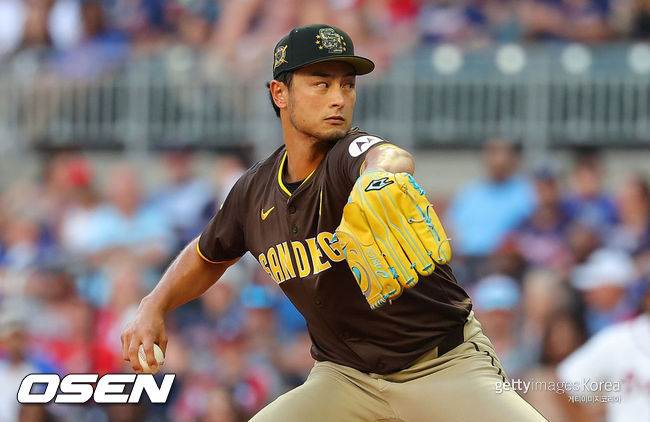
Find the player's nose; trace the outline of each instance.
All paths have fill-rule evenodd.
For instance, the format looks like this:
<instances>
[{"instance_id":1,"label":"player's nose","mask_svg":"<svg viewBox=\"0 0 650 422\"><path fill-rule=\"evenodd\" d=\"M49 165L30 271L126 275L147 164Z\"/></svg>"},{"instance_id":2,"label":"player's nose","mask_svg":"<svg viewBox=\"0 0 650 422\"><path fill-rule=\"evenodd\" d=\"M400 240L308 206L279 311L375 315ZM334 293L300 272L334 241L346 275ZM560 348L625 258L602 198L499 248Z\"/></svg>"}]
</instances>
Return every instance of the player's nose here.
<instances>
[{"instance_id":1,"label":"player's nose","mask_svg":"<svg viewBox=\"0 0 650 422\"><path fill-rule=\"evenodd\" d=\"M345 102L345 98L342 87L337 85L338 84L334 84L331 88L329 93L329 97L330 107L339 108L343 107Z\"/></svg>"}]
</instances>

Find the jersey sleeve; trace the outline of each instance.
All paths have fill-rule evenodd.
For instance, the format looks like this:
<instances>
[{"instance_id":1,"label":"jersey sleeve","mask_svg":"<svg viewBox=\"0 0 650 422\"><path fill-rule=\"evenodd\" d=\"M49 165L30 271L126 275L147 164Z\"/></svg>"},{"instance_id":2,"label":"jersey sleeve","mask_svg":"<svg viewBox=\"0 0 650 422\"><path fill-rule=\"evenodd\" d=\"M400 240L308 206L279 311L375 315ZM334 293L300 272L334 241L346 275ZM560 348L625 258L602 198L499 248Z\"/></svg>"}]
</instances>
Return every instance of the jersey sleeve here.
<instances>
[{"instance_id":1,"label":"jersey sleeve","mask_svg":"<svg viewBox=\"0 0 650 422\"><path fill-rule=\"evenodd\" d=\"M225 200L217 212L209 222L201 234L197 246L197 250L200 256L205 260L209 262L214 263L229 261L242 256L247 252L245 244L245 237L241 220L241 216L243 213L243 208L241 207L244 181L242 176L230 191Z\"/></svg>"},{"instance_id":2,"label":"jersey sleeve","mask_svg":"<svg viewBox=\"0 0 650 422\"><path fill-rule=\"evenodd\" d=\"M336 174L342 177L345 185L353 184L360 175L362 167L365 161L367 153L374 147L381 144L388 144L389 142L379 137L362 132L357 132L356 135L351 135L341 140L332 151L332 156L330 159L334 164Z\"/></svg>"}]
</instances>

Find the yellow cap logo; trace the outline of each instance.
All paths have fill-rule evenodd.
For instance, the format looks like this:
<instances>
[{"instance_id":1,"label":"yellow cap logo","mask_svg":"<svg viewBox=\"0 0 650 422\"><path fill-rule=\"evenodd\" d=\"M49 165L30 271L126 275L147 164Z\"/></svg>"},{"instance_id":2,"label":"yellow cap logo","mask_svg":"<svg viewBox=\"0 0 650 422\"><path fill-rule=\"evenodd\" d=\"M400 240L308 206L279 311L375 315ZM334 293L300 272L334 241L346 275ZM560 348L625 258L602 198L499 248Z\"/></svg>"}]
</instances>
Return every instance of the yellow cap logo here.
<instances>
[{"instance_id":1,"label":"yellow cap logo","mask_svg":"<svg viewBox=\"0 0 650 422\"><path fill-rule=\"evenodd\" d=\"M276 50L274 54L274 63L273 70L275 70L280 64L284 63L288 63L285 59L286 55L287 45L283 45L285 46L279 46Z\"/></svg>"}]
</instances>

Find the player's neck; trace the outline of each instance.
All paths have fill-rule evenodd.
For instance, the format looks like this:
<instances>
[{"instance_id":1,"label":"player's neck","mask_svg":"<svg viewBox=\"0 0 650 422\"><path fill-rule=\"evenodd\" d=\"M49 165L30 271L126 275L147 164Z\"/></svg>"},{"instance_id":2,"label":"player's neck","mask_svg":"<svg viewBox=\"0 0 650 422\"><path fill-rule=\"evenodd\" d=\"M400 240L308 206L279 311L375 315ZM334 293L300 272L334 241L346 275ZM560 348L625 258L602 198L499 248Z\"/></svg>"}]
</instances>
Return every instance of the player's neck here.
<instances>
[{"instance_id":1,"label":"player's neck","mask_svg":"<svg viewBox=\"0 0 650 422\"><path fill-rule=\"evenodd\" d=\"M287 153L287 161L285 165L285 174L286 182L292 183L303 180L316 169L324 158L329 148L327 144L305 134L297 131L292 131L289 134L285 129L285 142Z\"/></svg>"}]
</instances>

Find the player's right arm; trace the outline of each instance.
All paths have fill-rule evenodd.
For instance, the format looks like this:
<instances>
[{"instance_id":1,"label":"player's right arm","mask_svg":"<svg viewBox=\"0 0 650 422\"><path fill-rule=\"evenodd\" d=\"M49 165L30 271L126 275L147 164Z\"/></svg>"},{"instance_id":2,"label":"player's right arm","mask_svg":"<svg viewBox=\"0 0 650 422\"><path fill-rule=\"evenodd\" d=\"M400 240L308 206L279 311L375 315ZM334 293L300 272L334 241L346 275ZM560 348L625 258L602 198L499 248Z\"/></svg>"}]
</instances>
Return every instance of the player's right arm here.
<instances>
[{"instance_id":1,"label":"player's right arm","mask_svg":"<svg viewBox=\"0 0 650 422\"><path fill-rule=\"evenodd\" d=\"M158 344L165 353L167 341L164 324L164 315L177 307L200 296L221 277L225 270L247 252L243 224L241 219L242 211L246 209L244 198L248 196L247 187L251 176L255 170L255 165L235 183L220 208L207 225L199 237L189 243L171 264L153 291L142 300L134 318L122 333L123 358L128 361L136 372L142 372L137 355L140 344L144 345L148 366L153 367L156 362L153 351L153 343Z\"/></svg>"},{"instance_id":2,"label":"player's right arm","mask_svg":"<svg viewBox=\"0 0 650 422\"><path fill-rule=\"evenodd\" d=\"M153 352L153 343L158 344L165 353L167 341L164 323L164 316L173 309L198 297L217 281L229 266L233 265L239 258L223 262L210 262L200 256L197 248L198 238L188 244L168 268L158 284L151 293L143 298L133 319L124 329L121 336L124 360L129 361L134 370L138 373L142 371L137 357L139 345L143 344L149 366L153 367L156 361Z\"/></svg>"}]
</instances>

